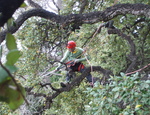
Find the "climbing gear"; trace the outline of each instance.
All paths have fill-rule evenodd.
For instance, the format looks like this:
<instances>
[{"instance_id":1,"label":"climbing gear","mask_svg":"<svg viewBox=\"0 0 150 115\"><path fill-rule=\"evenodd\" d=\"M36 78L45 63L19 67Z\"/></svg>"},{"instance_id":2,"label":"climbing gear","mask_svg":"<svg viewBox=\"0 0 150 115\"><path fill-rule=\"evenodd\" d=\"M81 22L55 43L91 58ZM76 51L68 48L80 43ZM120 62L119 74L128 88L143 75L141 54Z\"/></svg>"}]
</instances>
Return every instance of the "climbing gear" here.
<instances>
[{"instance_id":1,"label":"climbing gear","mask_svg":"<svg viewBox=\"0 0 150 115\"><path fill-rule=\"evenodd\" d=\"M67 62L66 63L66 64L68 68L75 65L75 62L73 61L69 61Z\"/></svg>"},{"instance_id":2,"label":"climbing gear","mask_svg":"<svg viewBox=\"0 0 150 115\"><path fill-rule=\"evenodd\" d=\"M69 41L67 45L67 48L72 49L70 48L75 48L76 46L76 42L72 41Z\"/></svg>"},{"instance_id":3,"label":"climbing gear","mask_svg":"<svg viewBox=\"0 0 150 115\"><path fill-rule=\"evenodd\" d=\"M87 47L91 42L92 44L92 40L93 41L95 36L99 33L101 32L101 28L106 26L105 25L104 23L102 24L100 24L96 31L95 31L91 37L90 41L88 42L90 43L86 43L88 44L84 47L88 48ZM92 73L93 69L92 65L88 59L86 58L87 61L91 67L91 71ZM92 76L92 83L94 86L94 81ZM111 25L110 24L110 26L111 26ZM85 48L85 50L86 50L86 49Z\"/></svg>"},{"instance_id":4,"label":"climbing gear","mask_svg":"<svg viewBox=\"0 0 150 115\"><path fill-rule=\"evenodd\" d=\"M80 70L85 68L85 66L81 63L78 68L78 71L80 71Z\"/></svg>"},{"instance_id":5,"label":"climbing gear","mask_svg":"<svg viewBox=\"0 0 150 115\"><path fill-rule=\"evenodd\" d=\"M81 62L75 63L74 61L70 61L66 63L67 67L67 68L71 68L71 71L72 69L75 73L75 71L79 71L85 67Z\"/></svg>"}]
</instances>

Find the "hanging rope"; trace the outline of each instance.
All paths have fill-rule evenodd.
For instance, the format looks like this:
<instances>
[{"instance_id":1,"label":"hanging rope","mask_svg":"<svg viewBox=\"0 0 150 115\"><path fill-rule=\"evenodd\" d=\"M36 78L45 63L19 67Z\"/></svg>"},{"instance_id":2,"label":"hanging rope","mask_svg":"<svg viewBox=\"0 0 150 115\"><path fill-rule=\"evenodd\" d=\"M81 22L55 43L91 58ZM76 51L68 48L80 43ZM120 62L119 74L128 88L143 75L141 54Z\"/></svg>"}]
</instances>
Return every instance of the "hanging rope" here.
<instances>
[{"instance_id":1,"label":"hanging rope","mask_svg":"<svg viewBox=\"0 0 150 115\"><path fill-rule=\"evenodd\" d=\"M124 74L126 75L130 75L137 72L141 71L149 66L150 66L150 62L149 64L140 69L137 70L129 73Z\"/></svg>"},{"instance_id":2,"label":"hanging rope","mask_svg":"<svg viewBox=\"0 0 150 115\"><path fill-rule=\"evenodd\" d=\"M86 46L90 45L88 44L90 43L94 40L92 39L98 34L96 33L100 33L101 32L101 28L105 26L105 24L103 23L99 25L99 26L92 36L89 42Z\"/></svg>"},{"instance_id":3,"label":"hanging rope","mask_svg":"<svg viewBox=\"0 0 150 115\"><path fill-rule=\"evenodd\" d=\"M96 33L100 33L102 27L104 27L106 25L104 23L100 24L100 25L94 33L91 38L89 42L85 47L86 49L89 44L90 43L94 40L92 39L98 34ZM124 74L127 75L128 75L141 71L149 66L150 66L150 62L149 64L140 69L137 70L129 73ZM90 62L85 55L87 61L91 67L91 73L93 70L92 66ZM92 84L93 82L93 76L92 78Z\"/></svg>"},{"instance_id":4,"label":"hanging rope","mask_svg":"<svg viewBox=\"0 0 150 115\"><path fill-rule=\"evenodd\" d=\"M105 26L105 24L104 23L100 24L100 25L94 33L91 38L89 42L85 47L85 50L89 44L90 43L94 40L92 39L98 34L96 33L100 33L101 32L101 28ZM93 69L92 65L87 57L85 56L87 61L89 64L91 68L91 73L93 70ZM92 84L94 84L94 81L92 76Z\"/></svg>"}]
</instances>

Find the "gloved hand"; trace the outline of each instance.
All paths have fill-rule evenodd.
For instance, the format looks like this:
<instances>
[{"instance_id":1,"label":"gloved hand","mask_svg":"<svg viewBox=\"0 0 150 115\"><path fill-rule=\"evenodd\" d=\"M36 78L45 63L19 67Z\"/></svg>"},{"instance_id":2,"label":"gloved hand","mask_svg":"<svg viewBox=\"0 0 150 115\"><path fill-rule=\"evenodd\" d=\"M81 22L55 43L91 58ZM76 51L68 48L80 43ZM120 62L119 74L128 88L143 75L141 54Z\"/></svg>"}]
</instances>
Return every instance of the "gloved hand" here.
<instances>
[{"instance_id":1,"label":"gloved hand","mask_svg":"<svg viewBox=\"0 0 150 115\"><path fill-rule=\"evenodd\" d=\"M79 59L75 59L74 62L74 63L78 63L79 61Z\"/></svg>"}]
</instances>

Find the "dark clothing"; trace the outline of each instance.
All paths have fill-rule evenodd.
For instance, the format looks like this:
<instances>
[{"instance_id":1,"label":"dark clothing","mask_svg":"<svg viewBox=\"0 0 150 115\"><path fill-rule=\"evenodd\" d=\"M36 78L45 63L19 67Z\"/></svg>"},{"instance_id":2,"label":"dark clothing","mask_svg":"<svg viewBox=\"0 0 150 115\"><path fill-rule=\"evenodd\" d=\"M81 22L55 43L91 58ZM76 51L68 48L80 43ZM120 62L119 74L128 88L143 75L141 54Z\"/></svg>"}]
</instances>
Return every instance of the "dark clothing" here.
<instances>
[{"instance_id":1,"label":"dark clothing","mask_svg":"<svg viewBox=\"0 0 150 115\"><path fill-rule=\"evenodd\" d=\"M69 67L67 68L73 72L78 72L82 73L85 69L85 66L80 62L73 64ZM66 76L66 81L69 82L70 82L72 77L73 77L71 74L67 73ZM88 82L92 82L92 77L90 73L88 76L85 77L87 78Z\"/></svg>"}]
</instances>

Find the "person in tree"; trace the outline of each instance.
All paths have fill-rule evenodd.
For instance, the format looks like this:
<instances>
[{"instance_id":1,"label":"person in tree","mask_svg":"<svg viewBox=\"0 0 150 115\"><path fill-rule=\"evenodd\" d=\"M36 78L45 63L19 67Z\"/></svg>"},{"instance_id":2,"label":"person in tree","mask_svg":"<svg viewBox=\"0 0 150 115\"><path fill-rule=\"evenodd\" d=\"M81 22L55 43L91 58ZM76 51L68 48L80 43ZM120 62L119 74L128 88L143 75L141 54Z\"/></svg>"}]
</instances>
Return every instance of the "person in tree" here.
<instances>
[{"instance_id":1,"label":"person in tree","mask_svg":"<svg viewBox=\"0 0 150 115\"><path fill-rule=\"evenodd\" d=\"M66 62L67 68L69 71L76 72L81 72L81 73L85 70L85 66L83 65L82 61L87 61L85 60L89 59L89 57L82 48L78 47L76 47L76 42L72 41L69 41L67 44L67 50L64 55L62 59L60 60L61 64L60 62L58 66L56 69L57 71L62 67L62 63ZM67 83L65 84L63 83L61 83L62 88L63 87L66 87L66 84L67 84L70 82L72 77L73 76L68 73L70 72L67 72L66 77L66 79ZM87 80L89 83L91 87L93 87L92 76L90 73L87 77L86 75Z\"/></svg>"}]
</instances>

